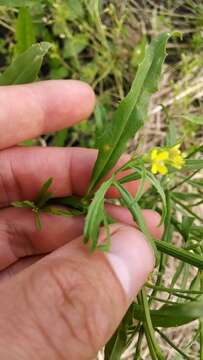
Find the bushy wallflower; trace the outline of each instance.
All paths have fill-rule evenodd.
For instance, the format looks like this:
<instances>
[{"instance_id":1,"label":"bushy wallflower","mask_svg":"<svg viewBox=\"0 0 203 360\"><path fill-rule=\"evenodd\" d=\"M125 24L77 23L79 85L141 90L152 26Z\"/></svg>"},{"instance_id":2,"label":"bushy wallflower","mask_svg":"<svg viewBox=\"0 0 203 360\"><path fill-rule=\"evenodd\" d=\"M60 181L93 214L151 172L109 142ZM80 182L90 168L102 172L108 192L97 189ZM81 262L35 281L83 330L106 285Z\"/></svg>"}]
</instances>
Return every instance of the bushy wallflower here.
<instances>
[{"instance_id":1,"label":"bushy wallflower","mask_svg":"<svg viewBox=\"0 0 203 360\"><path fill-rule=\"evenodd\" d=\"M162 148L156 148L152 149L150 153L151 171L154 175L158 173L162 175L164 175L168 172L168 168L169 166L173 167L177 169L181 169L185 162L183 158L183 156L180 150L180 143L172 147Z\"/></svg>"},{"instance_id":2,"label":"bushy wallflower","mask_svg":"<svg viewBox=\"0 0 203 360\"><path fill-rule=\"evenodd\" d=\"M174 146L170 148L169 149L169 157L171 166L175 167L173 168L181 169L185 162L183 158L183 156L180 149L180 144L178 144Z\"/></svg>"}]
</instances>

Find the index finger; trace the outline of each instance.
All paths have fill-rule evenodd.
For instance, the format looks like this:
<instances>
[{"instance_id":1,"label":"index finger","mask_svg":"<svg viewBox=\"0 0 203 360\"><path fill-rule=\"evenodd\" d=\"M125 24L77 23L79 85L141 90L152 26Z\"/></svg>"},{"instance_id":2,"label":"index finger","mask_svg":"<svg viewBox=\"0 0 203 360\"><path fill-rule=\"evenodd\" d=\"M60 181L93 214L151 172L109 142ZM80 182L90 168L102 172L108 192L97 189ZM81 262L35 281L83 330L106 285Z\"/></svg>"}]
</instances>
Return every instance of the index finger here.
<instances>
[{"instance_id":1,"label":"index finger","mask_svg":"<svg viewBox=\"0 0 203 360\"><path fill-rule=\"evenodd\" d=\"M22 141L36 137L42 134L55 131L72 125L88 117L93 110L95 102L95 96L93 91L89 85L80 81L72 80L50 80L31 84L0 87L0 105L1 109L0 116L0 149L12 146Z\"/></svg>"}]
</instances>

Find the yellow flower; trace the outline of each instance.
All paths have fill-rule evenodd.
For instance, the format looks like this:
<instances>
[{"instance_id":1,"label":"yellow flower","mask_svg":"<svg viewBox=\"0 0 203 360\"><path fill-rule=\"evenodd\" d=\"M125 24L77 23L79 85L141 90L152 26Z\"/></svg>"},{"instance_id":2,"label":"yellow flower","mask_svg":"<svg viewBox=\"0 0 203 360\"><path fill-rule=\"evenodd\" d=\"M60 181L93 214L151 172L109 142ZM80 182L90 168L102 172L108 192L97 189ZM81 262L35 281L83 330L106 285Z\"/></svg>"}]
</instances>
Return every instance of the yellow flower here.
<instances>
[{"instance_id":1,"label":"yellow flower","mask_svg":"<svg viewBox=\"0 0 203 360\"><path fill-rule=\"evenodd\" d=\"M172 165L174 168L181 169L185 162L181 153L180 149L180 144L178 144L169 149L169 154L171 167Z\"/></svg>"},{"instance_id":2,"label":"yellow flower","mask_svg":"<svg viewBox=\"0 0 203 360\"><path fill-rule=\"evenodd\" d=\"M165 175L168 171L167 167L165 165L165 161L169 159L169 152L164 150L155 148L155 149L152 150L151 155L151 159L152 165L151 170L153 174L155 174L159 173L163 175Z\"/></svg>"},{"instance_id":3,"label":"yellow flower","mask_svg":"<svg viewBox=\"0 0 203 360\"><path fill-rule=\"evenodd\" d=\"M176 146L165 148L159 148L161 149L156 148L152 149L151 153L150 154L151 170L153 174L161 173L159 174L164 175L168 172L168 166L171 166L177 169L181 169L185 162L181 153L180 148L180 144L174 145Z\"/></svg>"}]
</instances>

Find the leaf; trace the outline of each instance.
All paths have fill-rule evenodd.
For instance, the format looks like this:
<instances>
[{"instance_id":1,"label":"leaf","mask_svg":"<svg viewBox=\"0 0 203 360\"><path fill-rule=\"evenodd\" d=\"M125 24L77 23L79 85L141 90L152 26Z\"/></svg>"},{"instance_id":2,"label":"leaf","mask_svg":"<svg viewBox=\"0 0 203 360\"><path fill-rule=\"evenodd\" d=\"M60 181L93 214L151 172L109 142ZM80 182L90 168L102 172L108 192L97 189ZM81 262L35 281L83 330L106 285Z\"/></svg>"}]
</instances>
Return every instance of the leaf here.
<instances>
[{"instance_id":1,"label":"leaf","mask_svg":"<svg viewBox=\"0 0 203 360\"><path fill-rule=\"evenodd\" d=\"M187 241L189 237L191 232L191 228L195 219L193 218L195 217L189 217L191 216L184 215L182 218L181 229L182 227L182 233L185 241Z\"/></svg>"},{"instance_id":2,"label":"leaf","mask_svg":"<svg viewBox=\"0 0 203 360\"><path fill-rule=\"evenodd\" d=\"M161 198L163 205L163 209L162 214L161 223L163 222L166 216L167 212L166 200L166 196L164 191L159 180L154 176L151 172L147 171L147 175L146 177L147 179L153 186L157 191Z\"/></svg>"},{"instance_id":3,"label":"leaf","mask_svg":"<svg viewBox=\"0 0 203 360\"><path fill-rule=\"evenodd\" d=\"M128 336L128 332L133 323L133 305L131 305L124 317L118 328L105 347L105 360L116 360L120 359L122 354L126 348L127 346Z\"/></svg>"},{"instance_id":4,"label":"leaf","mask_svg":"<svg viewBox=\"0 0 203 360\"><path fill-rule=\"evenodd\" d=\"M43 208L43 212L44 212L54 215L59 216L63 216L67 217L79 215L82 213L78 210L68 210L62 209L58 207L53 207L50 206Z\"/></svg>"},{"instance_id":5,"label":"leaf","mask_svg":"<svg viewBox=\"0 0 203 360\"><path fill-rule=\"evenodd\" d=\"M53 178L50 177L42 186L36 199L35 204L37 208L42 208L47 202L47 201L51 199L52 195L52 193L48 191L53 182Z\"/></svg>"},{"instance_id":6,"label":"leaf","mask_svg":"<svg viewBox=\"0 0 203 360\"><path fill-rule=\"evenodd\" d=\"M23 53L19 55L0 77L0 85L24 84L32 82L36 80L37 76L42 64L43 58L51 46L51 44L46 42L35 44L33 45Z\"/></svg>"},{"instance_id":7,"label":"leaf","mask_svg":"<svg viewBox=\"0 0 203 360\"><path fill-rule=\"evenodd\" d=\"M95 107L94 114L94 115L96 127L96 139L99 138L104 130L107 123L107 115L105 107L100 103L98 101Z\"/></svg>"},{"instance_id":8,"label":"leaf","mask_svg":"<svg viewBox=\"0 0 203 360\"><path fill-rule=\"evenodd\" d=\"M188 183L192 185L192 186L197 188L198 189L202 190L203 186L203 179L196 179L198 180L194 179L196 180L189 180Z\"/></svg>"},{"instance_id":9,"label":"leaf","mask_svg":"<svg viewBox=\"0 0 203 360\"><path fill-rule=\"evenodd\" d=\"M107 129L98 141L99 147L99 152L92 176L89 191L90 192L115 164L125 149L129 139L134 136L137 131L142 127L147 116L147 110L150 97L157 89L158 83L160 77L162 65L166 55L166 51L165 50L167 41L170 35L166 33L161 34L152 41L151 45L147 47L143 62L139 65L138 70L130 91L126 97L122 101L114 114L113 118Z\"/></svg>"},{"instance_id":10,"label":"leaf","mask_svg":"<svg viewBox=\"0 0 203 360\"><path fill-rule=\"evenodd\" d=\"M168 131L166 141L166 146L167 146L171 147L176 145L177 143L177 131L176 126L174 121L170 121L168 127Z\"/></svg>"},{"instance_id":11,"label":"leaf","mask_svg":"<svg viewBox=\"0 0 203 360\"><path fill-rule=\"evenodd\" d=\"M170 244L165 241L160 241L154 240L155 243L158 250L164 253L182 261L189 264L194 266L202 270L203 270L203 259L202 255L195 254L189 251L182 248L179 248L171 244Z\"/></svg>"},{"instance_id":12,"label":"leaf","mask_svg":"<svg viewBox=\"0 0 203 360\"><path fill-rule=\"evenodd\" d=\"M35 35L34 28L32 20L32 18L28 9L24 7L19 10L18 17L16 23L16 30L15 34L16 44L16 54L20 54L27 50L29 47L35 43Z\"/></svg>"},{"instance_id":13,"label":"leaf","mask_svg":"<svg viewBox=\"0 0 203 360\"><path fill-rule=\"evenodd\" d=\"M80 197L76 196L66 196L68 197L60 198L55 198L51 199L51 205L55 204L56 205L60 205L65 206L74 210L79 210L81 213L86 212L87 205ZM48 204L50 203L49 201Z\"/></svg>"},{"instance_id":14,"label":"leaf","mask_svg":"<svg viewBox=\"0 0 203 360\"><path fill-rule=\"evenodd\" d=\"M153 238L146 224L143 216L141 212L140 208L138 204L132 196L122 185L117 182L114 182L114 185L120 193L124 204L129 210L131 213L133 218L138 224L141 230L144 234L149 243L154 251L154 253L157 260L157 251L155 243Z\"/></svg>"},{"instance_id":15,"label":"leaf","mask_svg":"<svg viewBox=\"0 0 203 360\"><path fill-rule=\"evenodd\" d=\"M42 230L42 225L39 212L37 210L34 214L35 218L35 221L36 227L39 231Z\"/></svg>"},{"instance_id":16,"label":"leaf","mask_svg":"<svg viewBox=\"0 0 203 360\"><path fill-rule=\"evenodd\" d=\"M184 120L189 121L195 124L202 125L203 125L203 114L202 116L200 115L201 116L197 115L193 115L187 114L189 115L182 115L181 117L185 118L184 119Z\"/></svg>"},{"instance_id":17,"label":"leaf","mask_svg":"<svg viewBox=\"0 0 203 360\"><path fill-rule=\"evenodd\" d=\"M192 170L203 169L203 159L186 159L185 164L183 169L186 170Z\"/></svg>"},{"instance_id":18,"label":"leaf","mask_svg":"<svg viewBox=\"0 0 203 360\"><path fill-rule=\"evenodd\" d=\"M68 133L68 129L66 128L64 129L63 129L55 133L53 142L53 146L62 147L64 146L67 138Z\"/></svg>"},{"instance_id":19,"label":"leaf","mask_svg":"<svg viewBox=\"0 0 203 360\"><path fill-rule=\"evenodd\" d=\"M203 301L191 301L182 304L168 305L164 305L158 310L151 310L150 313L152 321L154 327L174 327L183 325L202 317L203 317ZM134 315L137 320L144 320L144 313L140 305L134 304Z\"/></svg>"},{"instance_id":20,"label":"leaf","mask_svg":"<svg viewBox=\"0 0 203 360\"><path fill-rule=\"evenodd\" d=\"M84 241L86 244L89 240L91 243L91 249L93 250L96 248L97 244L99 229L100 226L104 218L104 198L105 194L108 189L112 184L113 181L111 177L110 179L102 184L97 192L96 192L92 202L89 207L85 222L84 233Z\"/></svg>"},{"instance_id":21,"label":"leaf","mask_svg":"<svg viewBox=\"0 0 203 360\"><path fill-rule=\"evenodd\" d=\"M68 11L68 19L73 21L74 20L81 18L84 16L84 10L83 5L81 0L66 0L66 4Z\"/></svg>"},{"instance_id":22,"label":"leaf","mask_svg":"<svg viewBox=\"0 0 203 360\"><path fill-rule=\"evenodd\" d=\"M34 202L33 202L26 200L24 201L15 201L11 203L11 205L17 208L29 208L34 209L35 207L35 206Z\"/></svg>"},{"instance_id":23,"label":"leaf","mask_svg":"<svg viewBox=\"0 0 203 360\"><path fill-rule=\"evenodd\" d=\"M145 48L147 44L147 40L146 35L144 35L141 40L135 47L132 54L131 63L134 67L138 66L140 64L144 57L145 52Z\"/></svg>"},{"instance_id":24,"label":"leaf","mask_svg":"<svg viewBox=\"0 0 203 360\"><path fill-rule=\"evenodd\" d=\"M83 34L78 34L73 37L74 38L68 39L66 39L64 49L64 57L67 59L75 56L82 52L87 46L89 41L88 37Z\"/></svg>"},{"instance_id":25,"label":"leaf","mask_svg":"<svg viewBox=\"0 0 203 360\"><path fill-rule=\"evenodd\" d=\"M148 345L150 352L151 358L155 360L164 360L164 357L160 349L155 337L154 330L152 323L151 315L146 293L145 288L143 288L138 296L138 300L143 310L143 316L144 316L143 320L143 324L144 330L148 344Z\"/></svg>"},{"instance_id":26,"label":"leaf","mask_svg":"<svg viewBox=\"0 0 203 360\"><path fill-rule=\"evenodd\" d=\"M172 192L172 196L175 198L180 199L178 200L188 201L198 199L200 198L200 194L198 193L188 193L176 192Z\"/></svg>"},{"instance_id":27,"label":"leaf","mask_svg":"<svg viewBox=\"0 0 203 360\"><path fill-rule=\"evenodd\" d=\"M37 0L0 0L0 5L4 6L13 7L20 7L33 5L36 1Z\"/></svg>"}]
</instances>

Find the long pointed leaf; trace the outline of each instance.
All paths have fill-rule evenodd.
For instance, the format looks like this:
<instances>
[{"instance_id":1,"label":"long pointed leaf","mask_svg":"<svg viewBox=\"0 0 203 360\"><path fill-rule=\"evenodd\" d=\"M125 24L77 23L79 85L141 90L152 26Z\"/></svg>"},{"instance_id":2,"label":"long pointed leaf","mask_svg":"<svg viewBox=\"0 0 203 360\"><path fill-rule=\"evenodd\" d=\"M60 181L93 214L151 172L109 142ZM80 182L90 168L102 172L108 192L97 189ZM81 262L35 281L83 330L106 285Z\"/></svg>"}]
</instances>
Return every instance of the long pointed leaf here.
<instances>
[{"instance_id":1,"label":"long pointed leaf","mask_svg":"<svg viewBox=\"0 0 203 360\"><path fill-rule=\"evenodd\" d=\"M85 222L84 233L84 240L86 243L90 241L92 251L93 250L95 250L97 246L97 242L98 238L99 228L101 224L104 219L104 198L105 194L108 189L112 184L113 181L111 177L110 179L103 183L95 194L95 195L88 209L88 211Z\"/></svg>"},{"instance_id":2,"label":"long pointed leaf","mask_svg":"<svg viewBox=\"0 0 203 360\"><path fill-rule=\"evenodd\" d=\"M27 7L22 7L19 11L18 17L16 23L16 31L15 35L16 41L16 54L20 54L24 52L25 51L36 42L35 39L35 33L32 18L29 11Z\"/></svg>"},{"instance_id":3,"label":"long pointed leaf","mask_svg":"<svg viewBox=\"0 0 203 360\"><path fill-rule=\"evenodd\" d=\"M137 131L142 127L147 116L147 110L150 97L157 89L161 71L162 65L166 55L166 44L170 35L167 33L162 33L153 40L150 46L147 47L143 61L140 65L131 89L127 96L122 101L114 114L112 121L104 134L98 139L99 149L99 153L93 172L89 190L89 193L107 173L115 164L123 152L129 139L134 136Z\"/></svg>"},{"instance_id":4,"label":"long pointed leaf","mask_svg":"<svg viewBox=\"0 0 203 360\"><path fill-rule=\"evenodd\" d=\"M9 67L5 71L0 77L0 85L24 84L35 81L42 64L43 58L51 46L52 45L46 42L41 42L43 43L34 44L23 53L17 57Z\"/></svg>"},{"instance_id":5,"label":"long pointed leaf","mask_svg":"<svg viewBox=\"0 0 203 360\"><path fill-rule=\"evenodd\" d=\"M174 327L183 325L188 323L199 318L203 318L203 300L199 301L192 301L181 304L170 305L166 305L162 306L159 310L152 310L150 311L152 322L154 327ZM144 313L142 307L134 303L134 315L137 320L144 320Z\"/></svg>"}]
</instances>

